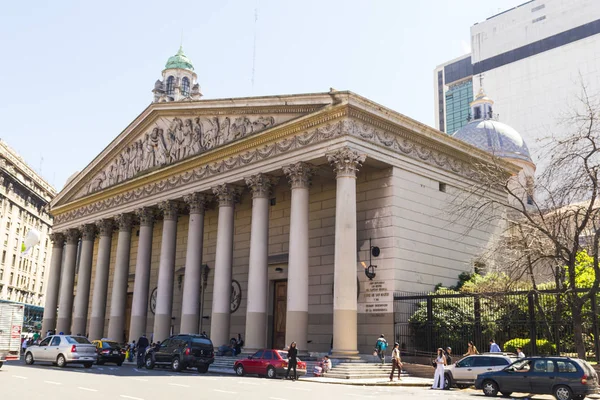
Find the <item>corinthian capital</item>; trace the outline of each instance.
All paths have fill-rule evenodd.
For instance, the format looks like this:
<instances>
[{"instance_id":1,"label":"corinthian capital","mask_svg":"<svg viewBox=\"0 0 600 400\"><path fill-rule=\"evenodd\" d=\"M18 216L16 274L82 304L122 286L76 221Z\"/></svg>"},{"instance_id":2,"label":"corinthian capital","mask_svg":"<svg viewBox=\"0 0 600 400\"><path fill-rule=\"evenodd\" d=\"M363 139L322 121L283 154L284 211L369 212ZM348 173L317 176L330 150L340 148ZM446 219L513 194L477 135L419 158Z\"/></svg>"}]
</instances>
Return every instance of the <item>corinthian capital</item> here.
<instances>
[{"instance_id":1,"label":"corinthian capital","mask_svg":"<svg viewBox=\"0 0 600 400\"><path fill-rule=\"evenodd\" d=\"M119 231L130 231L132 227L133 222L133 218L132 214L128 213L124 213L118 215L114 218L119 227Z\"/></svg>"},{"instance_id":2,"label":"corinthian capital","mask_svg":"<svg viewBox=\"0 0 600 400\"><path fill-rule=\"evenodd\" d=\"M114 229L114 223L113 221L109 219L104 219L106 220L97 221L96 224L100 236L111 236Z\"/></svg>"},{"instance_id":3,"label":"corinthian capital","mask_svg":"<svg viewBox=\"0 0 600 400\"><path fill-rule=\"evenodd\" d=\"M59 248L63 247L65 240L65 236L63 233L59 232L54 232L50 234L50 238L53 243L53 247L58 248Z\"/></svg>"},{"instance_id":4,"label":"corinthian capital","mask_svg":"<svg viewBox=\"0 0 600 400\"><path fill-rule=\"evenodd\" d=\"M287 176L289 182L292 188L306 188L310 186L310 178L314 175L315 169L311 164L303 162L298 162L298 163L286 166L283 167L283 171Z\"/></svg>"},{"instance_id":5,"label":"corinthian capital","mask_svg":"<svg viewBox=\"0 0 600 400\"><path fill-rule=\"evenodd\" d=\"M218 201L219 207L226 206L232 206L238 201L241 194L242 188L233 185L227 184L223 184L212 188L212 190Z\"/></svg>"},{"instance_id":6,"label":"corinthian capital","mask_svg":"<svg viewBox=\"0 0 600 400\"><path fill-rule=\"evenodd\" d=\"M179 204L176 202L171 200L167 200L162 202L158 204L158 206L163 215L164 220L177 220L179 211Z\"/></svg>"},{"instance_id":7,"label":"corinthian capital","mask_svg":"<svg viewBox=\"0 0 600 400\"><path fill-rule=\"evenodd\" d=\"M78 229L74 228L72 229L68 229L66 233L66 238L67 244L77 244L80 238L80 233Z\"/></svg>"},{"instance_id":8,"label":"corinthian capital","mask_svg":"<svg viewBox=\"0 0 600 400\"><path fill-rule=\"evenodd\" d=\"M95 225L93 224L87 224L80 227L80 230L82 237L83 240L88 240L93 241L95 238L96 233L97 229Z\"/></svg>"},{"instance_id":9,"label":"corinthian capital","mask_svg":"<svg viewBox=\"0 0 600 400\"><path fill-rule=\"evenodd\" d=\"M272 187L278 183L279 178L260 173L250 177L245 178L246 183L252 192L254 198L269 197Z\"/></svg>"},{"instance_id":10,"label":"corinthian capital","mask_svg":"<svg viewBox=\"0 0 600 400\"><path fill-rule=\"evenodd\" d=\"M154 221L154 210L150 208L146 207L145 207L135 210L135 214L139 219L141 227L142 226L152 226L152 225Z\"/></svg>"},{"instance_id":11,"label":"corinthian capital","mask_svg":"<svg viewBox=\"0 0 600 400\"><path fill-rule=\"evenodd\" d=\"M358 152L348 147L344 147L326 155L328 161L333 168L336 175L336 177L356 177L357 172L366 159L366 155L358 153Z\"/></svg>"},{"instance_id":12,"label":"corinthian capital","mask_svg":"<svg viewBox=\"0 0 600 400\"><path fill-rule=\"evenodd\" d=\"M191 214L202 214L205 212L206 206L209 200L209 196L205 194L195 192L197 193L192 193L184 196L184 200L189 208Z\"/></svg>"}]
</instances>

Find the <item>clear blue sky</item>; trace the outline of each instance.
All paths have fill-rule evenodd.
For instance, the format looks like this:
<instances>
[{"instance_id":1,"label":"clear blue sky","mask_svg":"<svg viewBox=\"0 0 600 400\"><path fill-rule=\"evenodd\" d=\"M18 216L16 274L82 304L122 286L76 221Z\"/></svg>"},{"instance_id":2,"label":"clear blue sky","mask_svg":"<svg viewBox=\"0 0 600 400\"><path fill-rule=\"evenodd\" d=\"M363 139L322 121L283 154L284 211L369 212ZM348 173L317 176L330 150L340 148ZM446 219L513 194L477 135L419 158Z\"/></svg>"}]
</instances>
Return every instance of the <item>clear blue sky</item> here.
<instances>
[{"instance_id":1,"label":"clear blue sky","mask_svg":"<svg viewBox=\"0 0 600 400\"><path fill-rule=\"evenodd\" d=\"M521 4L524 0L475 1L471 0L350 0L288 1L284 0L176 1L12 1L4 4L0 13L0 74L3 78L0 101L0 137L20 153L23 158L57 188L61 189L70 175L81 170L117 136L152 100L151 90L167 59L177 51L183 30L184 51L192 59L205 98L239 97L328 91L330 87L352 91L422 122L433 125L433 70L436 65L466 53L470 44L469 27L496 13ZM252 87L253 43L256 7L258 11L255 80Z\"/></svg>"}]
</instances>

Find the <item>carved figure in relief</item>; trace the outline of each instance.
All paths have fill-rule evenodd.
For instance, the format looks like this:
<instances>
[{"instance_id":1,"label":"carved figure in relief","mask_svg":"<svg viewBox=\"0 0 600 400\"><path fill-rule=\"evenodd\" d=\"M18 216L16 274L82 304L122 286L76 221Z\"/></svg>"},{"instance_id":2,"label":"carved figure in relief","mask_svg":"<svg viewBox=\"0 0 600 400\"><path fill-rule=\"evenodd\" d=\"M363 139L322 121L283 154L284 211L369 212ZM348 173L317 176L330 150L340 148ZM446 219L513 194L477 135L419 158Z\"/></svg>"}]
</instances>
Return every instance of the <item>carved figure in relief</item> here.
<instances>
[{"instance_id":1,"label":"carved figure in relief","mask_svg":"<svg viewBox=\"0 0 600 400\"><path fill-rule=\"evenodd\" d=\"M193 153L193 144L194 139L193 124L192 119L186 119L184 123L182 135L182 142L181 146L182 150L181 152L182 156L182 159L192 155Z\"/></svg>"},{"instance_id":2,"label":"carved figure in relief","mask_svg":"<svg viewBox=\"0 0 600 400\"><path fill-rule=\"evenodd\" d=\"M230 130L230 121L229 117L225 117L221 123L217 118L218 126L218 132L216 140L216 145L221 145L230 141L234 138L229 135L231 135Z\"/></svg>"},{"instance_id":3,"label":"carved figure in relief","mask_svg":"<svg viewBox=\"0 0 600 400\"><path fill-rule=\"evenodd\" d=\"M246 134L251 134L253 130L253 125L247 117L238 117L231 126L230 131L230 136L229 140L234 140L246 136Z\"/></svg>"},{"instance_id":4,"label":"carved figure in relief","mask_svg":"<svg viewBox=\"0 0 600 400\"><path fill-rule=\"evenodd\" d=\"M151 134L147 133L144 140L144 155L143 170L151 168L155 165L155 148L151 138ZM152 134L157 134L159 128L153 128Z\"/></svg>"},{"instance_id":5,"label":"carved figure in relief","mask_svg":"<svg viewBox=\"0 0 600 400\"><path fill-rule=\"evenodd\" d=\"M203 126L200 118L198 116L194 121L193 133L194 135L192 142L192 154L198 154L203 147Z\"/></svg>"},{"instance_id":6,"label":"carved figure in relief","mask_svg":"<svg viewBox=\"0 0 600 400\"><path fill-rule=\"evenodd\" d=\"M155 164L160 166L165 165L168 161L168 154L169 154L166 142L164 136L164 131L161 127L158 130L158 135L155 140L156 144L156 160Z\"/></svg>"},{"instance_id":7,"label":"carved figure in relief","mask_svg":"<svg viewBox=\"0 0 600 400\"><path fill-rule=\"evenodd\" d=\"M273 117L264 117L262 116L258 118L253 123L253 131L259 131L267 128L273 126L275 122Z\"/></svg>"},{"instance_id":8,"label":"carved figure in relief","mask_svg":"<svg viewBox=\"0 0 600 400\"><path fill-rule=\"evenodd\" d=\"M204 132L203 138L202 147L207 150L211 149L217 145L217 138L219 131L219 122L217 117L213 117L212 119L206 119L210 126L210 128Z\"/></svg>"}]
</instances>

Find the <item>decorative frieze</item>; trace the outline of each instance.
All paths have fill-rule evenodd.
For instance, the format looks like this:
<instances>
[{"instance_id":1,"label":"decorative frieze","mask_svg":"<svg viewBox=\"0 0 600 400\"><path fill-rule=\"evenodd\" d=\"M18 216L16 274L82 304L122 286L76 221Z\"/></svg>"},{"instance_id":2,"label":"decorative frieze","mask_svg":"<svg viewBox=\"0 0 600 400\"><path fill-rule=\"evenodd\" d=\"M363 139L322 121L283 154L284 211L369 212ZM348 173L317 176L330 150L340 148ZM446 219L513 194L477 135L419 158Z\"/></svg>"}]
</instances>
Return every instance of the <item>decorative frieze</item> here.
<instances>
[{"instance_id":1,"label":"decorative frieze","mask_svg":"<svg viewBox=\"0 0 600 400\"><path fill-rule=\"evenodd\" d=\"M154 222L155 216L155 212L153 208L147 207L143 207L137 210L136 209L135 214L139 220L141 226L152 226Z\"/></svg>"},{"instance_id":2,"label":"decorative frieze","mask_svg":"<svg viewBox=\"0 0 600 400\"><path fill-rule=\"evenodd\" d=\"M64 234L60 232L54 232L50 234L50 240L52 241L54 249L55 248L62 248L64 245L66 239Z\"/></svg>"},{"instance_id":3,"label":"decorative frieze","mask_svg":"<svg viewBox=\"0 0 600 400\"><path fill-rule=\"evenodd\" d=\"M80 227L80 231L82 236L82 240L94 241L97 230L96 226L93 224L87 224Z\"/></svg>"},{"instance_id":4,"label":"decorative frieze","mask_svg":"<svg viewBox=\"0 0 600 400\"><path fill-rule=\"evenodd\" d=\"M292 188L306 188L310 186L311 181L311 177L314 175L315 169L311 164L303 162L299 162L294 164L283 167L283 170L287 177L290 184Z\"/></svg>"},{"instance_id":5,"label":"decorative frieze","mask_svg":"<svg viewBox=\"0 0 600 400\"><path fill-rule=\"evenodd\" d=\"M165 220L177 220L179 212L179 203L171 200L159 202L158 207L162 214Z\"/></svg>"},{"instance_id":6,"label":"decorative frieze","mask_svg":"<svg viewBox=\"0 0 600 400\"><path fill-rule=\"evenodd\" d=\"M78 243L81 236L79 229L73 228L74 229L69 229L67 230L65 235L67 244L76 244Z\"/></svg>"},{"instance_id":7,"label":"decorative frieze","mask_svg":"<svg viewBox=\"0 0 600 400\"><path fill-rule=\"evenodd\" d=\"M227 184L222 184L212 188L212 190L217 200L220 207L233 206L237 201L238 203L242 190L243 189L238 186Z\"/></svg>"},{"instance_id":8,"label":"decorative frieze","mask_svg":"<svg viewBox=\"0 0 600 400\"><path fill-rule=\"evenodd\" d=\"M245 178L246 185L250 188L253 198L268 197L270 196L272 188L275 185L279 182L279 179L280 178L260 173L255 175Z\"/></svg>"},{"instance_id":9,"label":"decorative frieze","mask_svg":"<svg viewBox=\"0 0 600 400\"><path fill-rule=\"evenodd\" d=\"M103 219L105 220L98 221L95 223L97 228L98 228L98 234L101 236L111 236L114 230L114 225L115 227L113 220L109 219Z\"/></svg>"},{"instance_id":10,"label":"decorative frieze","mask_svg":"<svg viewBox=\"0 0 600 400\"><path fill-rule=\"evenodd\" d=\"M192 193L184 196L184 200L188 207L191 214L203 214L209 201L209 196L203 193Z\"/></svg>"},{"instance_id":11,"label":"decorative frieze","mask_svg":"<svg viewBox=\"0 0 600 400\"><path fill-rule=\"evenodd\" d=\"M358 153L358 152L348 147L344 147L326 155L328 161L333 168L336 175L336 177L355 177L359 169L366 159L366 155Z\"/></svg>"},{"instance_id":12,"label":"decorative frieze","mask_svg":"<svg viewBox=\"0 0 600 400\"><path fill-rule=\"evenodd\" d=\"M131 230L133 223L133 215L129 213L124 213L117 215L114 219L118 226L120 232L121 231L126 231L124 232L131 231Z\"/></svg>"}]
</instances>

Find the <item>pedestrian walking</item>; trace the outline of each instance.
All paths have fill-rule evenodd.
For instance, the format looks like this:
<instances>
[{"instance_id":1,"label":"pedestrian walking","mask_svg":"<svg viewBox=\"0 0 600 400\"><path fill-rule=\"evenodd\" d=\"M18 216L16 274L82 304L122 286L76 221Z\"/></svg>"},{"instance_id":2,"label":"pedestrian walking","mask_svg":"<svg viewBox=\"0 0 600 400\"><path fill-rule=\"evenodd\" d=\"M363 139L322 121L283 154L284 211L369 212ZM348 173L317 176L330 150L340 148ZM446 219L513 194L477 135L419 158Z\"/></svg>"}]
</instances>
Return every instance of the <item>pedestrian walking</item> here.
<instances>
[{"instance_id":1,"label":"pedestrian walking","mask_svg":"<svg viewBox=\"0 0 600 400\"><path fill-rule=\"evenodd\" d=\"M434 376L434 380L433 384L432 389L444 389L444 385L445 381L444 376L444 365L446 365L446 361L443 348L438 348L437 355L435 361L436 367Z\"/></svg>"},{"instance_id":2,"label":"pedestrian walking","mask_svg":"<svg viewBox=\"0 0 600 400\"><path fill-rule=\"evenodd\" d=\"M521 347L518 347L516 348L517 352L517 357L520 358L525 358L525 356L524 352L523 352Z\"/></svg>"},{"instance_id":3,"label":"pedestrian walking","mask_svg":"<svg viewBox=\"0 0 600 400\"><path fill-rule=\"evenodd\" d=\"M293 372L292 381L298 380L297 379L297 353L296 342L292 342L290 345L288 352L288 367L285 378L289 379L290 371L293 367Z\"/></svg>"},{"instance_id":4,"label":"pedestrian walking","mask_svg":"<svg viewBox=\"0 0 600 400\"><path fill-rule=\"evenodd\" d=\"M144 366L145 362L144 358L146 349L149 345L149 342L145 334L141 334L143 335L138 339L137 346L137 357L136 359L137 363L137 367L140 368Z\"/></svg>"},{"instance_id":5,"label":"pedestrian walking","mask_svg":"<svg viewBox=\"0 0 600 400\"><path fill-rule=\"evenodd\" d=\"M490 339L490 353L498 353L502 352L501 348L499 346L494 340L495 339Z\"/></svg>"},{"instance_id":6,"label":"pedestrian walking","mask_svg":"<svg viewBox=\"0 0 600 400\"><path fill-rule=\"evenodd\" d=\"M385 364L385 351L387 348L388 344L384 336L384 334L381 334L377 341L375 346L376 352L376 353L379 357L382 365Z\"/></svg>"},{"instance_id":7,"label":"pedestrian walking","mask_svg":"<svg viewBox=\"0 0 600 400\"><path fill-rule=\"evenodd\" d=\"M390 374L390 381L394 381L393 380L394 373L397 367L398 370L398 380L402 379L401 378L401 375L402 365L400 352L399 347L399 343L396 342L392 351L391 357L392 361L392 370Z\"/></svg>"}]
</instances>

